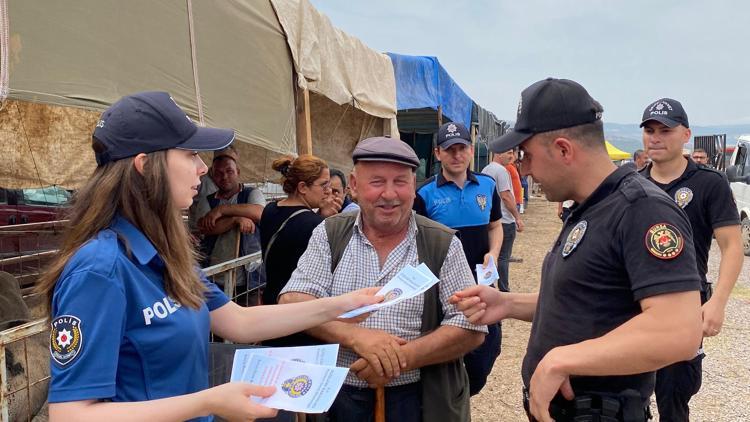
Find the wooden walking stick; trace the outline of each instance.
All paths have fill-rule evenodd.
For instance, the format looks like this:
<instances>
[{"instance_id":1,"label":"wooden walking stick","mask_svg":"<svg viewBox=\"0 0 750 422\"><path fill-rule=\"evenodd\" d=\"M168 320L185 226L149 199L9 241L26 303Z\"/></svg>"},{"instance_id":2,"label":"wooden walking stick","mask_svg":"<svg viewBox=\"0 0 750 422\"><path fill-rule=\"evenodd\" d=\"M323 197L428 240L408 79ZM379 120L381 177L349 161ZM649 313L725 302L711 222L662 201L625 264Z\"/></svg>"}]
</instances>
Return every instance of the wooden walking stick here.
<instances>
[{"instance_id":1,"label":"wooden walking stick","mask_svg":"<svg viewBox=\"0 0 750 422\"><path fill-rule=\"evenodd\" d=\"M375 393L375 397L374 422L386 422L385 411L385 395L384 386L377 386Z\"/></svg>"}]
</instances>

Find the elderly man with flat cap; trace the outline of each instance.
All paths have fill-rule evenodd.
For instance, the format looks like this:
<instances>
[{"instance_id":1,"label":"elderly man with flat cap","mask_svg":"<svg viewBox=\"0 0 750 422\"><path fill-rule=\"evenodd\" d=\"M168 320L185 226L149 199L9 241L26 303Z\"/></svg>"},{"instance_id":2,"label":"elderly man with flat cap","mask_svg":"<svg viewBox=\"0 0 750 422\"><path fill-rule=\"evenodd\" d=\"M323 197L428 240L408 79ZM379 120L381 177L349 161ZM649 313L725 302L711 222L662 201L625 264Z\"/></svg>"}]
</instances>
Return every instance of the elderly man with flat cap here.
<instances>
[{"instance_id":1,"label":"elderly man with flat cap","mask_svg":"<svg viewBox=\"0 0 750 422\"><path fill-rule=\"evenodd\" d=\"M472 324L447 301L451 295L474 284L473 277L459 240L451 229L412 212L416 183L415 172L420 160L406 143L396 139L378 137L362 140L353 151L354 168L350 176L350 187L359 200L360 211L330 217L314 230L307 249L280 296L280 304L336 295L363 287L383 286L405 266L425 263L441 281L424 294L378 311L359 324L328 323L307 331L324 342L339 343L344 347L337 363L352 370L328 415L332 421L372 421L375 398L374 386L385 386L386 419L390 421L470 421L468 378L460 357L481 344L487 331L486 326Z\"/></svg>"},{"instance_id":2,"label":"elderly man with flat cap","mask_svg":"<svg viewBox=\"0 0 750 422\"><path fill-rule=\"evenodd\" d=\"M524 155L521 165L521 174L531 174L543 187L548 200L558 202L570 199L576 201L558 236L543 261L539 293L506 293L484 286L473 287L451 298L472 322L485 324L508 318L532 321L531 333L522 367L522 377L525 388L524 402L531 421L647 421L650 396L654 393L654 371L675 362L692 358L701 341L700 279L695 269L696 261L690 224L673 200L660 189L630 169L615 167L608 157L603 134L602 108L581 85L571 80L549 78L535 83L523 91L514 130L490 143L494 152L506 151L520 145Z\"/></svg>"}]
</instances>

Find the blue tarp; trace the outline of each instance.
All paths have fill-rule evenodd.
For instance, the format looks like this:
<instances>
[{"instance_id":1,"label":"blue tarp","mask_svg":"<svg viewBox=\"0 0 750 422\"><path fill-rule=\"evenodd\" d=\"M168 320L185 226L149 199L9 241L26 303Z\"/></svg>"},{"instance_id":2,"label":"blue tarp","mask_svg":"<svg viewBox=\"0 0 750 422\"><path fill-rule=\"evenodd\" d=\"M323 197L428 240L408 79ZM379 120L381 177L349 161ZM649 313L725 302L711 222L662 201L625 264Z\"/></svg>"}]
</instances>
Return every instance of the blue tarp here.
<instances>
[{"instance_id":1,"label":"blue tarp","mask_svg":"<svg viewBox=\"0 0 750 422\"><path fill-rule=\"evenodd\" d=\"M397 106L398 110L429 108L437 110L438 106L442 106L442 114L452 121L463 123L468 129L471 125L471 118L473 103L472 99L463 91L440 64L436 57L424 56L411 56L392 53L387 53L392 60L396 82Z\"/></svg>"}]
</instances>

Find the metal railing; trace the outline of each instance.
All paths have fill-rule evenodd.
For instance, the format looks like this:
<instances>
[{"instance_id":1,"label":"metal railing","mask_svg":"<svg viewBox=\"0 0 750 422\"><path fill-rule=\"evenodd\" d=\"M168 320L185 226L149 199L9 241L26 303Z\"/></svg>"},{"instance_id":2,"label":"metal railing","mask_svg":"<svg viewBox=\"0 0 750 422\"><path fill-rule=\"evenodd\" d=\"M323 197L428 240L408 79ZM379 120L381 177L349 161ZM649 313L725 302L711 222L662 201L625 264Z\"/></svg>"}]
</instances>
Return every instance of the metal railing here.
<instances>
[{"instance_id":1,"label":"metal railing","mask_svg":"<svg viewBox=\"0 0 750 422\"><path fill-rule=\"evenodd\" d=\"M209 267L203 268L205 275L218 285L223 288L224 292L231 300L246 306L260 305L260 294L265 286L265 282L252 283L251 280L247 280L242 283L238 283L237 276L238 268L244 266L247 273L255 273L259 272L262 262L262 254L260 251L217 264ZM255 303L250 302L252 299Z\"/></svg>"}]
</instances>

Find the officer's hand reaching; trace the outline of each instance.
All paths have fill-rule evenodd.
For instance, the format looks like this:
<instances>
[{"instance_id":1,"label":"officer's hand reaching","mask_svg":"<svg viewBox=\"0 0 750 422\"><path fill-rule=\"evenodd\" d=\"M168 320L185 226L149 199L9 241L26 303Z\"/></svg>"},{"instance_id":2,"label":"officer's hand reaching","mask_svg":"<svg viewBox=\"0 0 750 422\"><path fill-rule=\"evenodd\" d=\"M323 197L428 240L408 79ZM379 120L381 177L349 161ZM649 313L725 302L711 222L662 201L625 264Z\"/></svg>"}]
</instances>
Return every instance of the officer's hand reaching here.
<instances>
[{"instance_id":1,"label":"officer's hand reaching","mask_svg":"<svg viewBox=\"0 0 750 422\"><path fill-rule=\"evenodd\" d=\"M538 422L554 422L549 412L549 407L552 400L559 391L566 400L574 400L575 395L570 382L569 374L562 373L558 368L560 367L555 361L558 349L551 349L539 363L531 378L529 388L529 404L530 412Z\"/></svg>"},{"instance_id":2,"label":"officer's hand reaching","mask_svg":"<svg viewBox=\"0 0 750 422\"><path fill-rule=\"evenodd\" d=\"M720 302L716 295L714 296L706 302L702 307L703 327L703 337L711 337L719 334L723 325L725 314L725 308L724 304Z\"/></svg>"},{"instance_id":3,"label":"officer's hand reaching","mask_svg":"<svg viewBox=\"0 0 750 422\"><path fill-rule=\"evenodd\" d=\"M510 301L506 298L507 294L488 286L484 286L476 285L458 292L449 298L450 303L455 304L457 309L463 313L470 322L476 325L483 325L495 323L504 319L510 316L511 308Z\"/></svg>"},{"instance_id":4,"label":"officer's hand reaching","mask_svg":"<svg viewBox=\"0 0 750 422\"><path fill-rule=\"evenodd\" d=\"M271 395L275 392L275 387L271 386L261 386L240 382L231 382L197 393L204 396L207 402L207 407L210 413L229 421L243 421L254 420L260 418L270 418L275 417L278 411L256 403L250 400L250 396L263 397L267 397Z\"/></svg>"}]
</instances>

